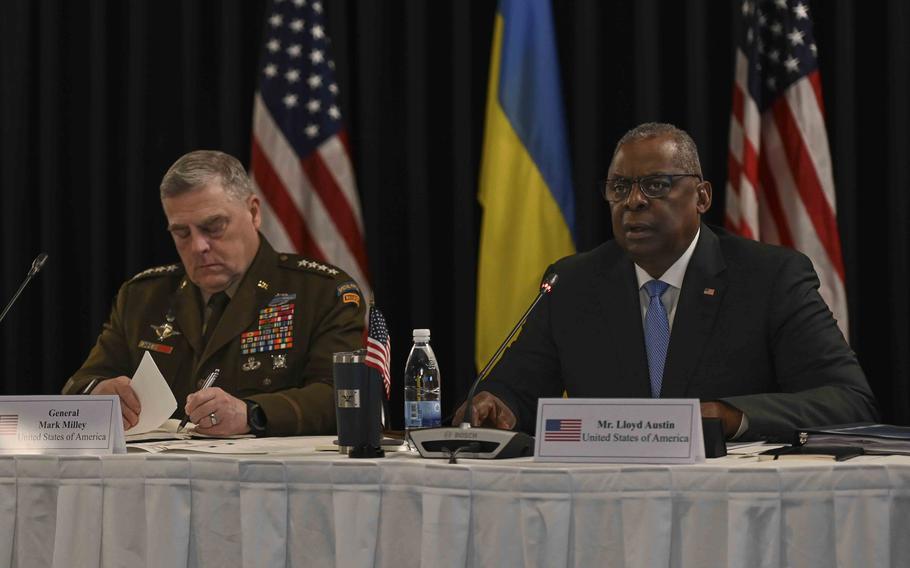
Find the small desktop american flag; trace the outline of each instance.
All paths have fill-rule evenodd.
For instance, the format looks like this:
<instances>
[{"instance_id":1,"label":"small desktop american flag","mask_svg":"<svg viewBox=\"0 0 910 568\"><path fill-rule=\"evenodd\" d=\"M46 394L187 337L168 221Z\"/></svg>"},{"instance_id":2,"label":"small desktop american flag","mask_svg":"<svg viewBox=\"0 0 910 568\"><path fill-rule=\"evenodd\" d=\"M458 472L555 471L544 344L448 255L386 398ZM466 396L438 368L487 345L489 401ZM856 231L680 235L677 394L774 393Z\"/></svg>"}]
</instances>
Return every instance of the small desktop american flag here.
<instances>
[{"instance_id":1,"label":"small desktop american flag","mask_svg":"<svg viewBox=\"0 0 910 568\"><path fill-rule=\"evenodd\" d=\"M385 319L381 311L371 304L369 316L369 325L367 341L367 350L365 364L375 369L382 375L387 400L390 395L390 378L389 365L391 357L390 352L390 339Z\"/></svg>"}]
</instances>

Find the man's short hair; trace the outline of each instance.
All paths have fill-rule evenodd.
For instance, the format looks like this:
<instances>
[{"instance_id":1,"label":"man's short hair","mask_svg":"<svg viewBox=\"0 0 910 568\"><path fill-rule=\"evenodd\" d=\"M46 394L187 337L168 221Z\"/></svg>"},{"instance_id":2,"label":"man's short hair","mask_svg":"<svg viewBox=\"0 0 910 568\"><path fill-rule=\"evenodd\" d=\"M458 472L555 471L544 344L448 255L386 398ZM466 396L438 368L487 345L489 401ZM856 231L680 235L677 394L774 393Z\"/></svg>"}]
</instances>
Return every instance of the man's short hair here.
<instances>
[{"instance_id":1,"label":"man's short hair","mask_svg":"<svg viewBox=\"0 0 910 568\"><path fill-rule=\"evenodd\" d=\"M666 123L648 122L635 127L624 134L617 144L613 154L614 158L622 146L629 141L645 139L662 136L668 136L675 142L677 149L676 158L678 166L684 169L686 173L702 174L697 148L695 142L687 132L671 124Z\"/></svg>"},{"instance_id":2,"label":"man's short hair","mask_svg":"<svg viewBox=\"0 0 910 568\"><path fill-rule=\"evenodd\" d=\"M220 183L229 197L239 201L245 201L253 192L252 183L241 163L231 155L222 152L209 150L198 150L183 155L167 170L160 185L160 195L161 199L177 196L202 186L216 182Z\"/></svg>"}]
</instances>

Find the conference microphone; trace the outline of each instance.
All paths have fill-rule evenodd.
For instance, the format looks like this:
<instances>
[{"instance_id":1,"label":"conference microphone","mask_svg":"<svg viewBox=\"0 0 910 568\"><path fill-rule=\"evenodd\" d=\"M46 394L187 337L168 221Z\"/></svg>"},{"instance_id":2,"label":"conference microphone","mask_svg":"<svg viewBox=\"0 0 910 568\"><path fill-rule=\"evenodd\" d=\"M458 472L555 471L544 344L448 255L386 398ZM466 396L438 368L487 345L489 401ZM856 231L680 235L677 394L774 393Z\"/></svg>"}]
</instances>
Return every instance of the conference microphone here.
<instances>
[{"instance_id":1,"label":"conference microphone","mask_svg":"<svg viewBox=\"0 0 910 568\"><path fill-rule=\"evenodd\" d=\"M0 314L0 322L2 322L10 309L15 303L22 292L34 276L38 274L46 263L48 256L46 253L40 253L34 260L24 280L16 292Z\"/></svg>"},{"instance_id":2,"label":"conference microphone","mask_svg":"<svg viewBox=\"0 0 910 568\"><path fill-rule=\"evenodd\" d=\"M492 428L472 427L471 423L473 411L472 402L480 383L487 375L520 328L524 325L530 313L544 296L550 293L558 278L557 273L551 273L542 282L538 294L497 350L478 375L468 393L465 413L461 424L456 426L411 430L408 435L422 457L429 458L447 458L453 461L458 457L486 459L510 458L533 455L534 438L522 432Z\"/></svg>"}]
</instances>

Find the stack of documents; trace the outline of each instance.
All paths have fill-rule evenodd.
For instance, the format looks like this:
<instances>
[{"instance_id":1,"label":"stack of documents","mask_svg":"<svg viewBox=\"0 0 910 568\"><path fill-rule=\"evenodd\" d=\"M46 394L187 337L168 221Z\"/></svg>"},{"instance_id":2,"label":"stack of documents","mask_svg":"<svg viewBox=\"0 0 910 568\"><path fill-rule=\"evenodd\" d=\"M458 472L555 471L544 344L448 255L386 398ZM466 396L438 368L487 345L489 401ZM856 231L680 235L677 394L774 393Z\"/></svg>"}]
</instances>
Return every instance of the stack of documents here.
<instances>
[{"instance_id":1,"label":"stack of documents","mask_svg":"<svg viewBox=\"0 0 910 568\"><path fill-rule=\"evenodd\" d=\"M861 448L864 455L910 455L910 427L905 427L883 424L870 424L851 424L826 428L807 429L799 431L799 441L802 446L808 448L818 447L835 448Z\"/></svg>"}]
</instances>

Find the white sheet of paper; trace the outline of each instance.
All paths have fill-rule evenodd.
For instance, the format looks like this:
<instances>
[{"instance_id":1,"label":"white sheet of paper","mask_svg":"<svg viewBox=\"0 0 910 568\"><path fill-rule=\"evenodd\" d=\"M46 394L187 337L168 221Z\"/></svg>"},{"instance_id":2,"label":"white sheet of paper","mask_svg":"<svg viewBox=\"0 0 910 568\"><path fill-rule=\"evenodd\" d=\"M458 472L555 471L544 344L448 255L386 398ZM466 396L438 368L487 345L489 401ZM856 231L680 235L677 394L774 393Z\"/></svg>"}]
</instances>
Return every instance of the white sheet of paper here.
<instances>
[{"instance_id":1,"label":"white sheet of paper","mask_svg":"<svg viewBox=\"0 0 910 568\"><path fill-rule=\"evenodd\" d=\"M171 418L165 421L159 427L139 433L135 433L131 429L126 436L126 442L130 443L137 442L169 440L183 440L191 438L191 432L195 427L194 423L189 422L183 430L178 433L179 420Z\"/></svg>"},{"instance_id":2,"label":"white sheet of paper","mask_svg":"<svg viewBox=\"0 0 910 568\"><path fill-rule=\"evenodd\" d=\"M133 433L132 429L126 436L126 443L175 440L204 439L235 439L254 438L254 434L240 434L228 436L211 436L196 431L196 425L189 421L184 428L178 431L180 420L171 417L158 427L148 431L140 433Z\"/></svg>"},{"instance_id":3,"label":"white sheet of paper","mask_svg":"<svg viewBox=\"0 0 910 568\"><path fill-rule=\"evenodd\" d=\"M194 452L214 454L264 454L268 453L267 449L255 447L246 447L241 444L244 440L233 440L213 439L209 440L199 439L178 440L138 443L128 445L128 451L133 453L140 452L154 453L169 452Z\"/></svg>"},{"instance_id":4,"label":"white sheet of paper","mask_svg":"<svg viewBox=\"0 0 910 568\"><path fill-rule=\"evenodd\" d=\"M151 453L170 452L194 452L216 454L239 454L299 455L314 453L312 440L327 440L331 441L332 437L296 437L244 438L240 437L228 439L186 439L167 441L137 443L128 445L129 451L136 452L142 451Z\"/></svg>"},{"instance_id":5,"label":"white sheet of paper","mask_svg":"<svg viewBox=\"0 0 910 568\"><path fill-rule=\"evenodd\" d=\"M173 413L177 408L177 402L169 386L148 351L146 351L133 377L130 385L138 398L141 405L141 410L138 423L127 431L127 435L144 433L159 428Z\"/></svg>"}]
</instances>

